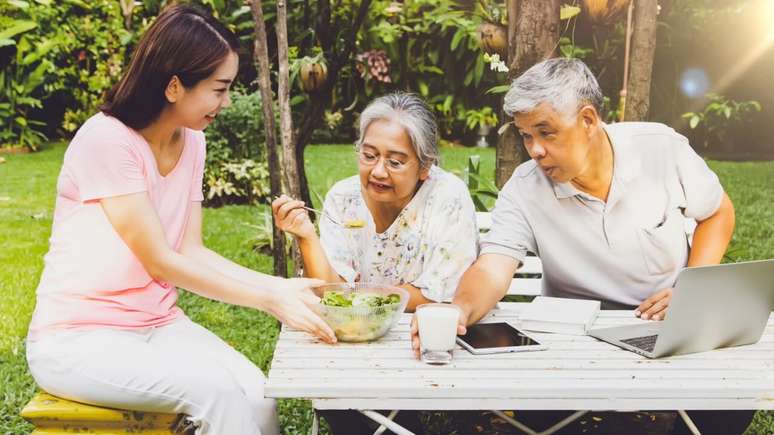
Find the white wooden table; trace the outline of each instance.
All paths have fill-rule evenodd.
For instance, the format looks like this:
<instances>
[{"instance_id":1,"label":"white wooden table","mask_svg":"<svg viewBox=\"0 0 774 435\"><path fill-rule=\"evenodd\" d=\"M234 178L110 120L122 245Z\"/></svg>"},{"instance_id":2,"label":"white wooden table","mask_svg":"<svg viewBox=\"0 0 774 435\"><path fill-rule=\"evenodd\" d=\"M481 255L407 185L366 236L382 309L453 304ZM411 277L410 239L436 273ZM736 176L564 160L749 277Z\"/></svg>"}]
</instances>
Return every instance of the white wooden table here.
<instances>
[{"instance_id":1,"label":"white wooden table","mask_svg":"<svg viewBox=\"0 0 774 435\"><path fill-rule=\"evenodd\" d=\"M277 345L265 389L266 396L276 398L300 398L312 400L315 409L396 410L577 410L600 411L748 409L774 409L774 315L770 319L763 337L757 344L702 353L651 360L589 337L534 333L535 337L550 348L544 351L476 356L458 347L454 352L454 361L446 366L430 366L416 360L410 347L409 334L410 314L405 314L399 323L385 337L373 343L327 345L304 333L283 326ZM602 311L594 327L644 322L628 311ZM507 321L518 325L518 313L523 303L501 303L484 321ZM373 411L363 413L392 429L394 424Z\"/></svg>"}]
</instances>

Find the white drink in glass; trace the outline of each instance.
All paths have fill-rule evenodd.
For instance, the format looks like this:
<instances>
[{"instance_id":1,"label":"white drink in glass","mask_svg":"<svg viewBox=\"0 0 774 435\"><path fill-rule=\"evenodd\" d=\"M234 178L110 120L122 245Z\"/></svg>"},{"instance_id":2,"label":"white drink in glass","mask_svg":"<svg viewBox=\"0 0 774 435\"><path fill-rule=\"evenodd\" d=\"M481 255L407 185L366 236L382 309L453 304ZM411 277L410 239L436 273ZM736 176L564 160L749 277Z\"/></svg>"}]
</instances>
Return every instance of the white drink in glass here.
<instances>
[{"instance_id":1,"label":"white drink in glass","mask_svg":"<svg viewBox=\"0 0 774 435\"><path fill-rule=\"evenodd\" d=\"M416 310L420 343L421 361L431 364L446 364L451 362L453 349L455 344L457 328L460 313L458 307L454 305L435 303L419 305Z\"/></svg>"}]
</instances>

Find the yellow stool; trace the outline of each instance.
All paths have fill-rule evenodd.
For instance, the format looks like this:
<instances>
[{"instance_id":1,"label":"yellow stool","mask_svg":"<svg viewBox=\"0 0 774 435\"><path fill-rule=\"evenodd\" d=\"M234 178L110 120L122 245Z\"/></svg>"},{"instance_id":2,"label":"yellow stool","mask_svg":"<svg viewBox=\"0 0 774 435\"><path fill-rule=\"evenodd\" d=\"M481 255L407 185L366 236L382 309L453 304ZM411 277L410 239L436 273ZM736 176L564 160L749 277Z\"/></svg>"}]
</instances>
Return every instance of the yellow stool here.
<instances>
[{"instance_id":1,"label":"yellow stool","mask_svg":"<svg viewBox=\"0 0 774 435\"><path fill-rule=\"evenodd\" d=\"M181 434L193 434L193 428L187 426L183 415L143 412L113 409L84 404L64 399L39 391L21 411L21 416L34 425L35 429L32 435L60 435L76 433L81 434L110 435L127 434L158 435Z\"/></svg>"}]
</instances>

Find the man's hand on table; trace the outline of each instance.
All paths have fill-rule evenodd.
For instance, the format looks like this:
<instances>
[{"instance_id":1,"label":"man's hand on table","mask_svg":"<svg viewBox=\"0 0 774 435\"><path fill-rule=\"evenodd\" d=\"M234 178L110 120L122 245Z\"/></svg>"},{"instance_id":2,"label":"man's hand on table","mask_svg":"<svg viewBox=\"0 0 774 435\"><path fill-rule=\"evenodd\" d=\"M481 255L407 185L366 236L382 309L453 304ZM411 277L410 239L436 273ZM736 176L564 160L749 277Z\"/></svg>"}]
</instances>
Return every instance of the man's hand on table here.
<instances>
[{"instance_id":1,"label":"man's hand on table","mask_svg":"<svg viewBox=\"0 0 774 435\"><path fill-rule=\"evenodd\" d=\"M415 312L412 316L410 332L411 336L411 345L417 359L419 359L420 355L420 342L418 330L418 324L417 315ZM462 335L466 334L466 327L468 316L466 311L460 307L460 314L457 329L457 335Z\"/></svg>"},{"instance_id":2,"label":"man's hand on table","mask_svg":"<svg viewBox=\"0 0 774 435\"><path fill-rule=\"evenodd\" d=\"M662 320L665 318L667 309L671 300L673 292L673 288L667 288L659 291L647 298L635 311L635 316L639 317L645 320Z\"/></svg>"}]
</instances>

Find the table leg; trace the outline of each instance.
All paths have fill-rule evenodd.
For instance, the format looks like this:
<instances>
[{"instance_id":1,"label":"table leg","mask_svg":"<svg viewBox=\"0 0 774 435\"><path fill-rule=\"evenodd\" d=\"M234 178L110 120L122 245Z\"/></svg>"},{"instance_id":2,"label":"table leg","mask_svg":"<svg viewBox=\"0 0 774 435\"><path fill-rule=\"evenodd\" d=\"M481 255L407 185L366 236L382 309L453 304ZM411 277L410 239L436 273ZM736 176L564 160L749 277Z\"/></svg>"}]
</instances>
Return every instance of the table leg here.
<instances>
[{"instance_id":1,"label":"table leg","mask_svg":"<svg viewBox=\"0 0 774 435\"><path fill-rule=\"evenodd\" d=\"M373 435L382 435L387 429L387 427L383 425L380 425L374 433ZM387 417L389 419L394 421L395 416L398 414L399 410L392 410Z\"/></svg>"},{"instance_id":2,"label":"table leg","mask_svg":"<svg viewBox=\"0 0 774 435\"><path fill-rule=\"evenodd\" d=\"M528 435L538 435L538 433L522 423L510 417L501 411L497 410L492 410L493 413L515 427Z\"/></svg>"},{"instance_id":3,"label":"table leg","mask_svg":"<svg viewBox=\"0 0 774 435\"><path fill-rule=\"evenodd\" d=\"M359 412L395 433L397 435L415 435L414 433L406 429L397 423L393 421L389 418L375 411L369 410L358 410ZM397 413L397 411L393 411L391 414L392 417Z\"/></svg>"},{"instance_id":4,"label":"table leg","mask_svg":"<svg viewBox=\"0 0 774 435\"><path fill-rule=\"evenodd\" d=\"M588 412L589 411L576 411L576 412L557 423L540 434L543 435L548 435L552 434L573 422Z\"/></svg>"},{"instance_id":5,"label":"table leg","mask_svg":"<svg viewBox=\"0 0 774 435\"><path fill-rule=\"evenodd\" d=\"M698 429L695 424L687 413L683 410L678 410L677 412L684 421L686 425L693 435L701 435L700 431Z\"/></svg>"},{"instance_id":6,"label":"table leg","mask_svg":"<svg viewBox=\"0 0 774 435\"><path fill-rule=\"evenodd\" d=\"M313 418L311 430L311 435L318 435L319 429L319 415L316 410L317 409L313 408Z\"/></svg>"},{"instance_id":7,"label":"table leg","mask_svg":"<svg viewBox=\"0 0 774 435\"><path fill-rule=\"evenodd\" d=\"M587 411L578 411L560 421L544 431L540 432L537 432L520 422L497 410L491 411L515 427L529 435L550 435L568 425L587 413Z\"/></svg>"}]
</instances>

